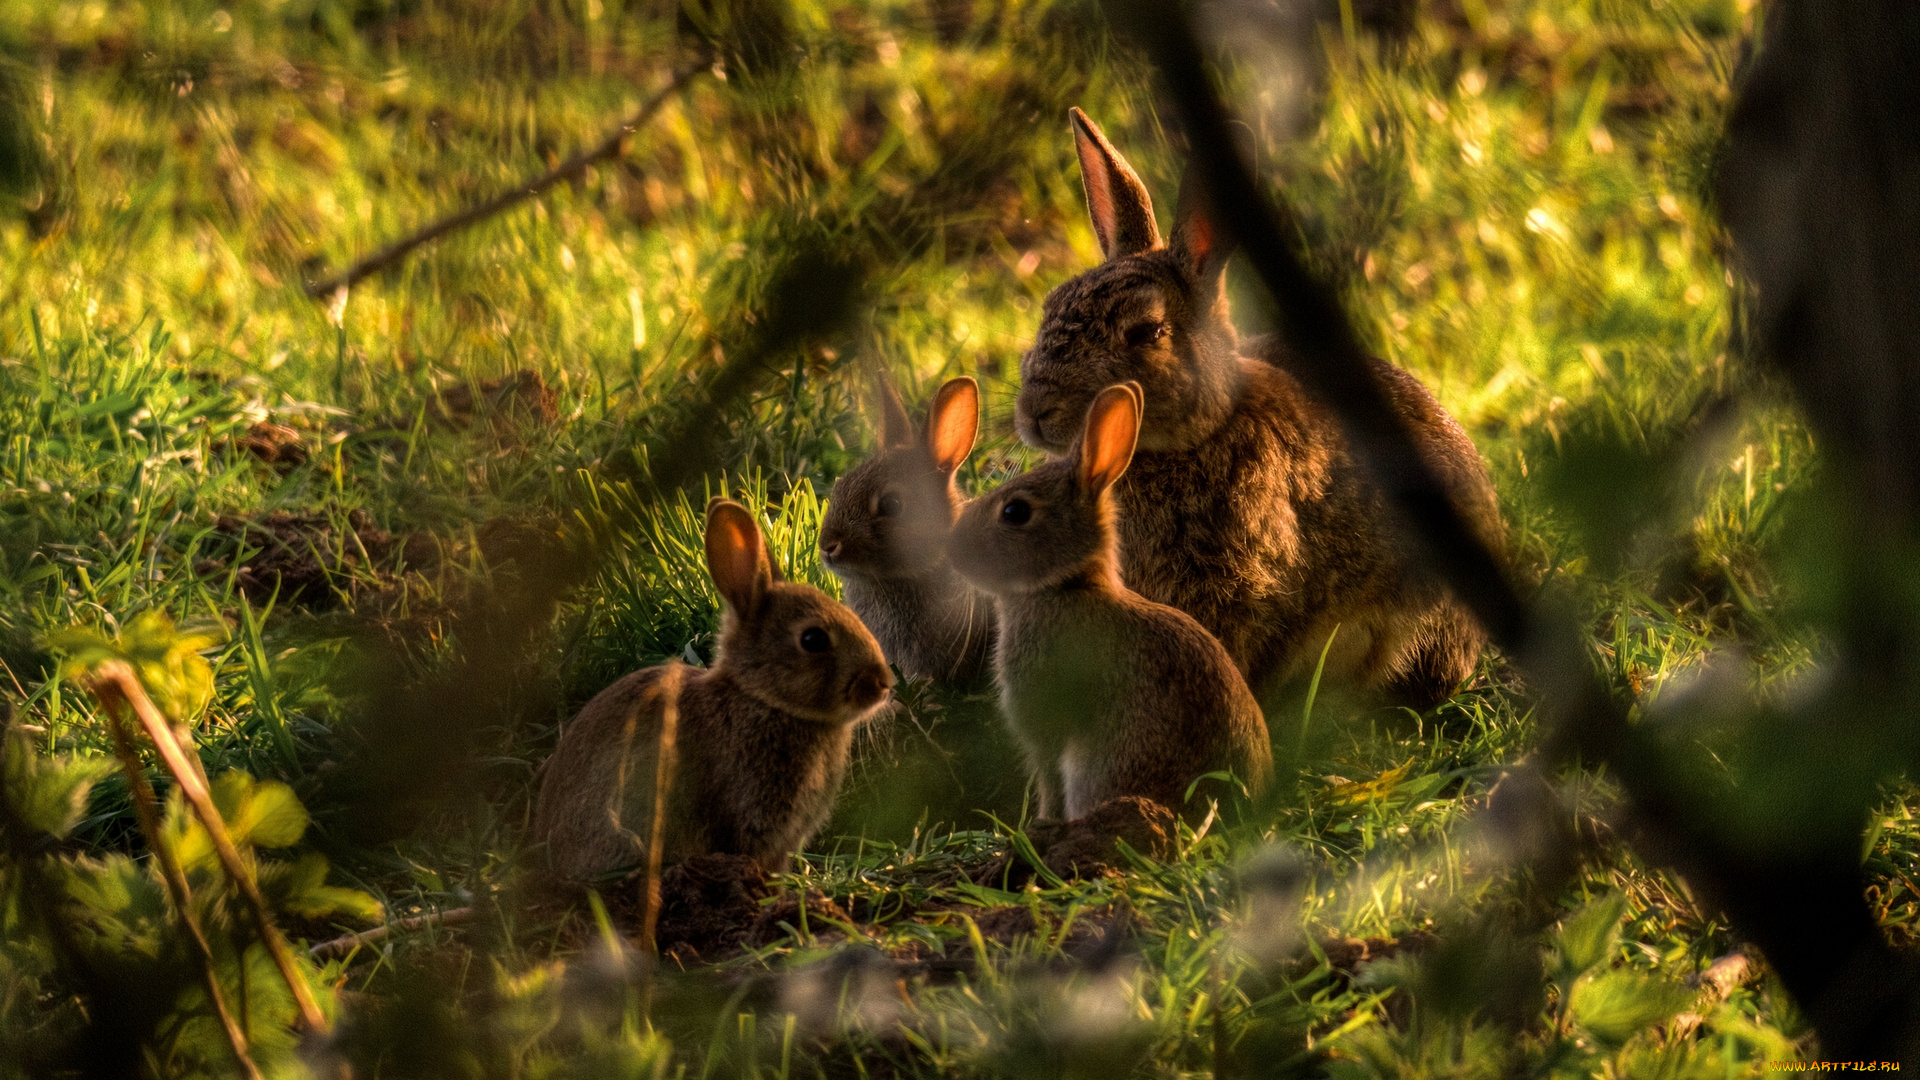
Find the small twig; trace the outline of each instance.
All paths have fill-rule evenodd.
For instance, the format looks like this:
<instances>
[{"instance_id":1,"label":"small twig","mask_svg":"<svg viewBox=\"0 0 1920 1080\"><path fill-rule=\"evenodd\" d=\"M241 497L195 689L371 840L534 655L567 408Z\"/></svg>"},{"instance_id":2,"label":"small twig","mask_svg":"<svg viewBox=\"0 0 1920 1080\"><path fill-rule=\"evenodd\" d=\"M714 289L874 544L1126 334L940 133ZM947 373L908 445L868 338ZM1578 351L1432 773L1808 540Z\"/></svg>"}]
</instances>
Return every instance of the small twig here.
<instances>
[{"instance_id":1,"label":"small twig","mask_svg":"<svg viewBox=\"0 0 1920 1080\"><path fill-rule=\"evenodd\" d=\"M250 1080L261 1080L261 1075L249 1052L245 1033L226 1004L211 947L191 908L191 890L183 869L165 839L153 789L148 782L128 734L121 710L112 695L100 695L116 753L128 782L137 819L159 864L171 899L201 961L209 996L233 1053Z\"/></svg>"},{"instance_id":2,"label":"small twig","mask_svg":"<svg viewBox=\"0 0 1920 1080\"><path fill-rule=\"evenodd\" d=\"M661 687L663 704L654 789L654 809L647 854L646 891L640 941L641 950L650 958L656 954L658 916L662 898L661 881L664 839L669 796L676 765L677 743L678 699L687 668L677 663L669 666L663 676Z\"/></svg>"},{"instance_id":3,"label":"small twig","mask_svg":"<svg viewBox=\"0 0 1920 1080\"><path fill-rule=\"evenodd\" d=\"M254 876L235 845L211 797L210 790L196 754L189 756L175 736L172 726L147 695L130 665L117 660L100 664L93 673L93 690L110 709L116 698L126 703L142 723L187 801L208 832L212 845L226 872L240 890L262 940L299 1006L305 1024L314 1031L326 1032L330 1027L308 983L298 970L288 944L274 924Z\"/></svg>"},{"instance_id":4,"label":"small twig","mask_svg":"<svg viewBox=\"0 0 1920 1080\"><path fill-rule=\"evenodd\" d=\"M448 216L357 262L341 274L305 285L309 298L327 298L396 263L421 246L501 212L560 183L580 177L591 164L621 155L627 139L647 123L666 101L704 68L692 67L678 72L669 84L642 105L634 114L604 137L596 146L578 152L537 178L502 192L486 202Z\"/></svg>"},{"instance_id":5,"label":"small twig","mask_svg":"<svg viewBox=\"0 0 1920 1080\"><path fill-rule=\"evenodd\" d=\"M478 912L473 906L442 910L397 920L366 931L345 935L313 945L308 951L309 957L318 962L348 955L361 946L375 943L397 933L411 933L435 925L453 926L471 922Z\"/></svg>"}]
</instances>

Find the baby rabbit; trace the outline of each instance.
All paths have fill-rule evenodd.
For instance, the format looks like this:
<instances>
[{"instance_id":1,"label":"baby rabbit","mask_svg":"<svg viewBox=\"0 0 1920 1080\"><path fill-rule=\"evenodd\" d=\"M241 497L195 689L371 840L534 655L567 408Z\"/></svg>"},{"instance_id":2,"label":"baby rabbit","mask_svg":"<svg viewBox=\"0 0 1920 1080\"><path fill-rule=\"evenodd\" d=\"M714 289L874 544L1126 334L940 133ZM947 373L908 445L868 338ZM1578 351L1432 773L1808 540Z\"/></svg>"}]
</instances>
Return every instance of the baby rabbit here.
<instances>
[{"instance_id":1,"label":"baby rabbit","mask_svg":"<svg viewBox=\"0 0 1920 1080\"><path fill-rule=\"evenodd\" d=\"M1477 623L1422 562L1335 418L1288 373L1285 346L1271 338L1241 342L1231 321L1222 278L1230 249L1194 198L1182 198L1169 244L1161 241L1149 196L1136 174L1086 115L1076 108L1070 114L1093 224L1106 261L1049 293L1035 342L1023 358L1015 424L1024 442L1054 454L1067 453L1094 396L1117 380L1138 380L1147 400L1134 465L1118 488L1121 574L1140 595L1187 611L1219 638L1254 688L1263 692L1313 662L1338 627L1327 669L1385 689L1395 700L1424 709L1445 699L1472 673L1486 638ZM1461 510L1490 543L1500 545L1505 532L1487 471L1468 436L1417 379L1383 360L1374 360L1375 374Z\"/></svg>"},{"instance_id":2,"label":"baby rabbit","mask_svg":"<svg viewBox=\"0 0 1920 1080\"><path fill-rule=\"evenodd\" d=\"M1209 772L1230 769L1256 793L1266 786L1272 772L1271 747L1262 713L1227 651L1192 616L1142 597L1122 584L1115 545L1113 486L1133 457L1144 406L1138 384L1126 383L1102 390L1088 410L1083 434L1071 454L1015 478L969 505L954 530L951 560L962 575L995 598L1000 623L994 662L1004 711L1037 780L1040 816L1078 818L1109 798L1138 795L1179 810L1192 781Z\"/></svg>"},{"instance_id":3,"label":"baby rabbit","mask_svg":"<svg viewBox=\"0 0 1920 1080\"><path fill-rule=\"evenodd\" d=\"M942 385L930 407L923 433L917 436L897 394L883 376L875 376L883 413L882 450L834 483L819 539L824 564L844 583L844 601L874 633L886 655L909 678L925 677L962 685L974 682L984 671L993 630L990 603L954 572L946 556L946 540L964 503L953 476L975 444L980 394L973 378L956 378Z\"/></svg>"},{"instance_id":4,"label":"baby rabbit","mask_svg":"<svg viewBox=\"0 0 1920 1080\"><path fill-rule=\"evenodd\" d=\"M707 566L724 602L718 653L712 668L691 671L674 662L632 673L596 695L565 730L545 767L534 815L534 836L547 844L551 867L565 879L588 881L643 862L652 824L663 709L677 703L678 721L662 859L669 864L703 853L744 854L769 870L783 869L791 853L825 822L843 780L854 727L886 701L893 679L872 636L849 611L812 587L780 581L755 520L742 505L717 498L708 507L705 539Z\"/></svg>"}]
</instances>

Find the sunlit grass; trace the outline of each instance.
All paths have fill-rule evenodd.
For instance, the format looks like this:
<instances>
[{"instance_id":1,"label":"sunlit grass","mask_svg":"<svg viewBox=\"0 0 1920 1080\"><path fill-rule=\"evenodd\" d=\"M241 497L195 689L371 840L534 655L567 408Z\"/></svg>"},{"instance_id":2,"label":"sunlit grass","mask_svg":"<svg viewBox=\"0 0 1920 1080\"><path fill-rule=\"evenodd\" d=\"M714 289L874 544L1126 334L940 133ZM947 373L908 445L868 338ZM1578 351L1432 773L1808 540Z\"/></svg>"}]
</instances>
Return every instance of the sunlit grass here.
<instances>
[{"instance_id":1,"label":"sunlit grass","mask_svg":"<svg viewBox=\"0 0 1920 1080\"><path fill-rule=\"evenodd\" d=\"M848 248L869 276L869 307L851 340L793 357L727 420L732 460L705 488L746 497L787 574L834 591L812 545L828 484L871 444L856 362L882 360L916 401L947 375L975 374L987 388L986 441L970 480L1021 461L1009 424L1018 361L1046 290L1094 258L1062 114L1080 103L1105 124L1170 212L1179 164L1137 66L1086 44L1085 10L1031 0L1005 5L996 30L944 47L919 4L794 5L791 30L808 63L699 78L613 165L422 253L333 306L304 297L301 283L589 144L666 77L672 26L627 4L422 5L354 22L354 5L0 3L0 49L28 59L50 158L41 200L0 222L0 694L43 749L103 750L92 707L54 681L41 636L154 608L230 623L200 741L210 765L307 782L333 765L369 623L426 669L459 651L458 601L511 571L510 529L601 536L612 554L524 665L534 712L488 736L497 774L486 817L439 822L407 842L334 860L397 912L483 900L513 886L529 777L568 711L625 670L664 659L709 660L718 610L701 565L699 498L644 504L645 444L761 308L772 250L811 229ZM1745 4L1513 0L1424 17L1399 59L1329 30L1322 119L1291 147L1263 126L1261 155L1374 347L1419 374L1466 425L1495 472L1521 576L1579 611L1614 685L1650 704L1737 642L1762 682L1785 685L1817 655L1772 567L1817 459L1798 419L1763 392L1706 435L1688 426L1700 405L1739 388L1726 363L1733 302L1705 190ZM1324 944L1445 929L1475 903L1502 904L1526 870L1484 822L1491 787L1538 739L1531 698L1495 656L1470 688L1424 718L1324 695L1310 715L1269 716L1283 773L1277 802L1113 876L1005 892L961 877L1022 827L1018 778L994 788L951 761L993 759L991 702L922 687L868 740L833 831L785 882L876 916L853 933L897 954L993 958L954 984L917 990L894 1020L819 1040L764 1002L662 1022L663 1036L581 1036L608 1062L672 1055L692 1073L814 1074L864 1056L912 1076L1083 1072L1145 1055L1155 1076L1204 1072L1223 1062L1306 1070L1329 1037L1361 1060L1440 1072L1442 1049L1396 1034L1390 999L1323 964ZM1612 843L1553 904L1566 911L1619 888L1628 900L1614 964L1677 983L1736 944L1676 883ZM1780 1054L1800 1023L1763 980L1708 1008L1709 1041L1652 1021L1625 1049L1586 1047L1568 1069L1658 1053L1723 1055L1715 1069ZM259 545L220 523L281 510L301 516L323 584L300 603L242 588ZM506 922L497 936L501 968L439 989L543 1016L561 980L542 976L557 930ZM1249 944L1265 932L1240 870L1275 847L1297 858L1308 883L1288 926L1308 951L1285 963ZM1888 925L1911 934L1917 840L1904 794L1866 848ZM448 396L526 369L555 391L555 416L455 415ZM1136 948L1106 968L1027 979L1025 969L1086 947L1070 928L1093 917L1131 921ZM124 791L104 784L79 834L99 848L132 842ZM809 961L828 951L813 927L725 965L740 972ZM241 444L262 421L291 429L303 461L265 463ZM1030 907L1036 931L1007 942L978 937L971 914ZM564 1022L523 1018L533 1032L516 1061L562 1061ZM1565 777L1582 810L1606 814L1605 777ZM386 960L349 977L354 990L409 986ZM366 551L357 519L392 535L390 548ZM401 969L432 953L425 941L394 950Z\"/></svg>"}]
</instances>

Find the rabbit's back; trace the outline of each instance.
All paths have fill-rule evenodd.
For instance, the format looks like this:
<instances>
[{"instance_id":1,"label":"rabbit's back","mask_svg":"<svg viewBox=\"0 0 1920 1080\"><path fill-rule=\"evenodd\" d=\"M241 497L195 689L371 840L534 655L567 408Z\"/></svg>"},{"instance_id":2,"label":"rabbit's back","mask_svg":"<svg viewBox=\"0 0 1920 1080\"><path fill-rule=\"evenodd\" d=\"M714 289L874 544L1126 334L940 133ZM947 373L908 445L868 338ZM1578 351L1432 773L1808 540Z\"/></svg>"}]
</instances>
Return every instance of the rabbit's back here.
<instances>
[{"instance_id":1,"label":"rabbit's back","mask_svg":"<svg viewBox=\"0 0 1920 1080\"><path fill-rule=\"evenodd\" d=\"M1337 422L1284 369L1285 355L1271 339L1253 343L1267 355L1239 360L1243 386L1232 414L1211 437L1186 450L1139 452L1118 487L1123 576L1145 598L1186 611L1217 637L1256 689L1296 672L1333 626L1357 643L1349 675L1392 683L1397 668L1434 668L1423 696L1443 695L1470 673L1483 639L1391 523L1390 508L1351 451ZM1490 536L1500 531L1491 488L1472 442L1417 379L1384 361L1375 362L1392 401L1463 506Z\"/></svg>"}]
</instances>

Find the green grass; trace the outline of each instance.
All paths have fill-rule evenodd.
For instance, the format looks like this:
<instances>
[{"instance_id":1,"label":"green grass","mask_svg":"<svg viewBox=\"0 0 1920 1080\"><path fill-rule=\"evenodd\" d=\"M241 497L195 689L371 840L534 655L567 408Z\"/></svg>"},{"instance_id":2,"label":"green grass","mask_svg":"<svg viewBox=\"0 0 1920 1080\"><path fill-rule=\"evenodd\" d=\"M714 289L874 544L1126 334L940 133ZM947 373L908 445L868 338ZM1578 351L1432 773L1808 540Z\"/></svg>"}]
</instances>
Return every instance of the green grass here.
<instances>
[{"instance_id":1,"label":"green grass","mask_svg":"<svg viewBox=\"0 0 1920 1080\"><path fill-rule=\"evenodd\" d=\"M208 767L288 780L308 803L339 880L371 891L396 912L514 895L532 771L570 711L621 672L671 656L710 656L717 602L700 567L700 494L744 491L788 574L833 590L811 542L830 482L872 444L857 361L880 359L916 400L962 372L987 388L986 440L965 478L978 489L1030 459L1010 433L1018 361L1047 290L1094 259L1063 115L1075 103L1099 118L1170 210L1180 162L1136 62L1102 44L1091 8L1065 0L979 5L973 30L945 40L925 4L783 6L790 51L746 48L663 110L619 163L423 251L331 312L299 284L589 144L665 78L675 26L630 2L89 4L0 0L0 44L36 154L0 228L0 697L42 753L105 753L93 705L57 680L43 635L76 624L114 626L149 608L230 625L199 739ZM1366 707L1325 686L1311 712L1269 716L1283 772L1271 803L1113 876L1004 893L960 877L1018 835L1024 794L989 701L907 686L901 714L866 738L841 813L785 887L818 889L869 921L801 930L709 973L666 979L647 1030L543 924L504 905L473 931L405 940L340 972L344 987L409 1004L357 1036L401 1063L409 1052L534 1076L618 1069L662 1075L1302 1075L1721 1074L1809 1051L1804 1023L1762 970L1719 1001L1686 983L1737 943L1680 885L1605 836L1569 878L1540 889L1539 852L1487 810L1491 785L1538 742L1531 698L1497 655L1461 696L1424 717ZM1706 183L1749 5L1712 1L1474 0L1428 12L1395 59L1335 25L1324 33L1324 99L1296 143L1256 116L1261 160L1298 210L1304 238L1375 349L1419 374L1468 427L1496 475L1521 575L1579 614L1605 671L1648 714L1730 648L1752 683L1788 688L1820 652L1797 614L1796 509L1819 465L1798 417L1727 360L1734 305ZM516 536L607 539L611 555L515 662L512 694L460 723L484 765L476 787L377 844L356 841L334 800L384 663L417 677L459 659L468 602L519 581ZM771 359L778 373L723 419L727 466L699 492L647 503L647 451L760 313L784 247L825 239L869 281L859 324L842 339ZM849 936L905 957L988 957L958 982L815 1001L832 983L740 981L843 953ZM1912 790L1900 790L1864 849L1888 932L1907 942L1920 904ZM260 541L232 521L293 513L321 585L293 599L247 583ZM527 368L554 390L556 416L448 419L443 396ZM1330 943L1416 933L1472 944L1379 963L1353 981L1323 963ZM74 852L137 847L123 784L105 781L87 806ZM1621 930L1578 968L1560 918L1619 893ZM1087 947L1074 925L1130 923L1136 944L1103 967L1052 963ZM305 460L276 467L239 448L262 420L293 430ZM1555 781L1582 816L1605 819L1614 801L1607 777L1574 772ZM1037 932L993 942L967 916L1028 907ZM1699 404L1734 391L1743 404L1718 430L1690 424ZM1257 885L1276 864L1307 884L1299 898ZM0 1024L27 1025L31 1009L7 1003Z\"/></svg>"}]
</instances>

